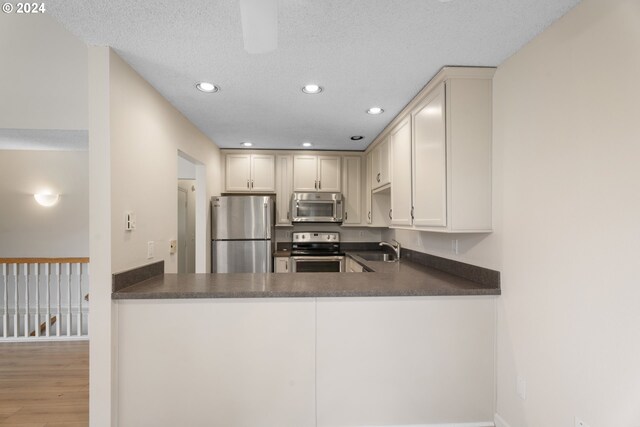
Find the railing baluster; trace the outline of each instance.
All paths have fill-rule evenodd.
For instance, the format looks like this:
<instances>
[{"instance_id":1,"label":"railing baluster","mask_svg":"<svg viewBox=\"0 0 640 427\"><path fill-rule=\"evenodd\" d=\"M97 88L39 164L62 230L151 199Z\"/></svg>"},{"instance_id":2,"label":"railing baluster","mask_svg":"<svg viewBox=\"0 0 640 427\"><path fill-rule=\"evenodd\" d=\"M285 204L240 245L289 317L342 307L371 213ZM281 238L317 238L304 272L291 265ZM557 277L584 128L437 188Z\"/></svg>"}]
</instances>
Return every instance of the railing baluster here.
<instances>
[{"instance_id":1,"label":"railing baluster","mask_svg":"<svg viewBox=\"0 0 640 427\"><path fill-rule=\"evenodd\" d=\"M25 279L25 304L24 327L24 336L27 337L29 336L29 305L30 307L29 300L29 279L28 268L29 264L24 264L24 268L23 271Z\"/></svg>"},{"instance_id":2,"label":"railing baluster","mask_svg":"<svg viewBox=\"0 0 640 427\"><path fill-rule=\"evenodd\" d=\"M13 267L13 273L15 288L15 304L14 309L15 307L14 316L14 338L18 338L19 320L19 300L18 277L18 264L14 262Z\"/></svg>"},{"instance_id":3,"label":"railing baluster","mask_svg":"<svg viewBox=\"0 0 640 427\"><path fill-rule=\"evenodd\" d=\"M62 317L61 316L61 284L60 267L60 263L56 263L55 268L57 280L57 303L56 320L57 318L56 325L56 336L60 337Z\"/></svg>"},{"instance_id":4,"label":"railing baluster","mask_svg":"<svg viewBox=\"0 0 640 427\"><path fill-rule=\"evenodd\" d=\"M40 296L39 287L39 264L35 263L34 266L35 291L35 302L36 310L34 318L35 328L35 336L38 337L40 336L40 301L39 294Z\"/></svg>"},{"instance_id":5,"label":"railing baluster","mask_svg":"<svg viewBox=\"0 0 640 427\"><path fill-rule=\"evenodd\" d=\"M66 263L67 277L67 295L68 299L67 318L67 336L71 336L71 321L72 317L71 308L71 263Z\"/></svg>"},{"instance_id":6,"label":"railing baluster","mask_svg":"<svg viewBox=\"0 0 640 427\"><path fill-rule=\"evenodd\" d=\"M46 263L44 266L45 270L46 280L46 317L45 330L45 334L48 338L50 335L50 324L51 318L50 307L51 303L50 298L50 285L51 279L50 264Z\"/></svg>"},{"instance_id":7,"label":"railing baluster","mask_svg":"<svg viewBox=\"0 0 640 427\"><path fill-rule=\"evenodd\" d=\"M77 324L77 335L80 336L82 335L82 264L78 263L77 265L78 269L78 303Z\"/></svg>"},{"instance_id":8,"label":"railing baluster","mask_svg":"<svg viewBox=\"0 0 640 427\"><path fill-rule=\"evenodd\" d=\"M8 334L8 287L7 270L7 266L3 262L2 267L2 272L3 294L3 337L6 338Z\"/></svg>"}]
</instances>

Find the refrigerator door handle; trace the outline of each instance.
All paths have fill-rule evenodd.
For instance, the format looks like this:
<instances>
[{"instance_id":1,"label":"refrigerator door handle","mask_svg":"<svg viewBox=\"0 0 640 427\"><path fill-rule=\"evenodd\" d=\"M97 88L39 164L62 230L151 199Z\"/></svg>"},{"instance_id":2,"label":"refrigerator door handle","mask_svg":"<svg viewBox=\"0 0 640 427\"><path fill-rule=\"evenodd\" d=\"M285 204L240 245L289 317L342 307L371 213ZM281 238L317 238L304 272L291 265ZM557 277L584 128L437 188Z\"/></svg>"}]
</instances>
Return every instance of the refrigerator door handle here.
<instances>
[{"instance_id":1,"label":"refrigerator door handle","mask_svg":"<svg viewBox=\"0 0 640 427\"><path fill-rule=\"evenodd\" d=\"M270 238L269 233L269 227L268 209L269 205L265 202L263 206L263 219L265 239L269 239Z\"/></svg>"}]
</instances>

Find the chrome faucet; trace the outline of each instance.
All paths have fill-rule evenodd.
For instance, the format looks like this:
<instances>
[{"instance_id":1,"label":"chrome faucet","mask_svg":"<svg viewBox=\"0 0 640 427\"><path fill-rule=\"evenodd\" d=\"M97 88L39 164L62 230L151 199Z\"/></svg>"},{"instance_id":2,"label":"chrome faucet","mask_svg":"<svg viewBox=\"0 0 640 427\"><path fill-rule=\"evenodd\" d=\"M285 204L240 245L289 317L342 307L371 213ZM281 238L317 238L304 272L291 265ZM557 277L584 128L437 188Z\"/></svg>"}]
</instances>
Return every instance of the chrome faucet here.
<instances>
[{"instance_id":1,"label":"chrome faucet","mask_svg":"<svg viewBox=\"0 0 640 427\"><path fill-rule=\"evenodd\" d=\"M400 243L394 239L392 241L396 244L393 244L383 241L379 243L379 246L387 246L394 250L396 257L397 261L398 260L400 259L400 255L401 247Z\"/></svg>"}]
</instances>

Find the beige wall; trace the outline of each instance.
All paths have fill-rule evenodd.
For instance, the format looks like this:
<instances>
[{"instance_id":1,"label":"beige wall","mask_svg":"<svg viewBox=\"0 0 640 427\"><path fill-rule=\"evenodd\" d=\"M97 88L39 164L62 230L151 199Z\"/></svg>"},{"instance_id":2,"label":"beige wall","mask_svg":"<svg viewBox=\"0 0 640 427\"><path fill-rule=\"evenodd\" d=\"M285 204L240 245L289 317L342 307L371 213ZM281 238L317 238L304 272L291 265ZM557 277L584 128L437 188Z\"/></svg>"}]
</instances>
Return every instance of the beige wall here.
<instances>
[{"instance_id":1,"label":"beige wall","mask_svg":"<svg viewBox=\"0 0 640 427\"><path fill-rule=\"evenodd\" d=\"M220 155L218 147L191 123L116 54L111 52L110 59L111 175L112 270L116 272L146 264L152 261L165 260L165 272L177 272L177 256L169 254L169 241L177 238L177 202L176 187L178 171L178 149L206 167L207 201L213 194L219 194L221 185L219 169ZM124 231L124 216L127 211L135 212L137 219L137 229L130 232ZM153 260L147 259L147 241L154 241L156 254ZM206 245L208 252L211 245Z\"/></svg>"},{"instance_id":2,"label":"beige wall","mask_svg":"<svg viewBox=\"0 0 640 427\"><path fill-rule=\"evenodd\" d=\"M220 190L219 164L220 160L219 149L117 55L107 47L89 47L89 133L91 178L90 183L90 255L92 259L92 302L90 314L91 332L90 359L90 424L97 427L115 425L117 417L117 344L118 332L115 306L111 300L111 273L164 259L166 272L175 272L177 268L177 257L169 254L169 240L177 238L177 202L178 150L197 162L195 177L205 184L197 187L196 194L202 201L200 219L207 218L209 204L204 201ZM209 221L203 221L206 232L195 237L209 260ZM128 233L124 229L124 213L131 210L137 215L137 229ZM155 241L155 258L147 259L147 241ZM206 270L208 261L199 267Z\"/></svg>"},{"instance_id":3,"label":"beige wall","mask_svg":"<svg viewBox=\"0 0 640 427\"><path fill-rule=\"evenodd\" d=\"M6 151L0 151L0 257L68 257L89 255L89 167L87 151L66 152L60 151ZM59 202L51 207L42 207L33 199L33 194L47 189L61 195Z\"/></svg>"},{"instance_id":4,"label":"beige wall","mask_svg":"<svg viewBox=\"0 0 640 427\"><path fill-rule=\"evenodd\" d=\"M37 14L25 15L0 13L0 124L0 128L29 129L87 129L88 124L87 109L87 46L68 32L52 18L45 14Z\"/></svg>"},{"instance_id":5,"label":"beige wall","mask_svg":"<svg viewBox=\"0 0 640 427\"><path fill-rule=\"evenodd\" d=\"M495 234L446 236L406 231L388 232L407 246L501 270L503 294L498 303L497 412L510 427L570 426L577 415L590 426L640 426L640 290L637 266L640 253L640 82L640 2L632 0L585 0L499 67L494 79L494 218ZM517 397L516 383L519 375L527 382L526 400ZM451 240L458 238L460 254L452 253Z\"/></svg>"},{"instance_id":6,"label":"beige wall","mask_svg":"<svg viewBox=\"0 0 640 427\"><path fill-rule=\"evenodd\" d=\"M640 426L640 290L637 267L640 250L640 103L640 1L586 0L500 67L494 78L495 155L502 194L502 258L504 289L498 320L498 412L512 426L570 426L576 414L591 426ZM527 398L523 401L514 394L517 374L527 380Z\"/></svg>"}]
</instances>

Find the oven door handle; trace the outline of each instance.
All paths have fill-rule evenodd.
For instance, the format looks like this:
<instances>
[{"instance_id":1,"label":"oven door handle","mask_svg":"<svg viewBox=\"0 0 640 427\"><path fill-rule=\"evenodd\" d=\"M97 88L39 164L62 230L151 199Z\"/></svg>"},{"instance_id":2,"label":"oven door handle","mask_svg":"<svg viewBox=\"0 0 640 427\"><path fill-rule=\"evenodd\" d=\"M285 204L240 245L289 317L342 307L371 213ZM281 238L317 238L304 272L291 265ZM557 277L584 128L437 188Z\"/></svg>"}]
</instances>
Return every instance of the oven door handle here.
<instances>
[{"instance_id":1,"label":"oven door handle","mask_svg":"<svg viewBox=\"0 0 640 427\"><path fill-rule=\"evenodd\" d=\"M344 259L344 257L342 256L324 256L321 255L317 256L292 256L291 259L295 261L319 261L317 262L324 261L340 261Z\"/></svg>"}]
</instances>

